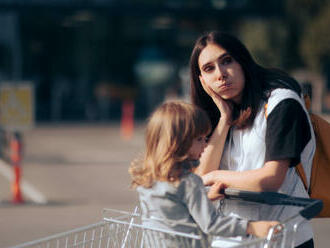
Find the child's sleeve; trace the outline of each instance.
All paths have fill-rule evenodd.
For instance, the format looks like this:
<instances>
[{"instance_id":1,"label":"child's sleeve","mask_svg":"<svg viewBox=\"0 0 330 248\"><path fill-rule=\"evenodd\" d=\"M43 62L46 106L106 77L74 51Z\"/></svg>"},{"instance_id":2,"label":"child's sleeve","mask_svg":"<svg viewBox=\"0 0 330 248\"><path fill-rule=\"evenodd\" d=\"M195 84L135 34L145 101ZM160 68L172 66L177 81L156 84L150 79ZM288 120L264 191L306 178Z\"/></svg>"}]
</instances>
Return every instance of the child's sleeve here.
<instances>
[{"instance_id":1,"label":"child's sleeve","mask_svg":"<svg viewBox=\"0 0 330 248\"><path fill-rule=\"evenodd\" d=\"M213 204L208 198L206 193L205 188L200 177L194 174L190 174L186 179L182 185L183 200L187 207L191 215L194 220L204 233L212 235L217 235L226 237L231 236L245 236L246 234L247 225L248 221L240 219L236 217L228 216L224 216L217 211Z\"/></svg>"}]
</instances>

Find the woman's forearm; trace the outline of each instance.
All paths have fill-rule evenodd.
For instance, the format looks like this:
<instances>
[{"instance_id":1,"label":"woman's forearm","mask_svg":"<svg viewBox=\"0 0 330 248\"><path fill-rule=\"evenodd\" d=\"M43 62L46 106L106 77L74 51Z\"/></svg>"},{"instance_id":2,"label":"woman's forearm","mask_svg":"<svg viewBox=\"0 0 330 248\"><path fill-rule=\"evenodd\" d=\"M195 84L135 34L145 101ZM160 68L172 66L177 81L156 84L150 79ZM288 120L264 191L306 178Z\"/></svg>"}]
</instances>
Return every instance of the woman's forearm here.
<instances>
[{"instance_id":1,"label":"woman's forearm","mask_svg":"<svg viewBox=\"0 0 330 248\"><path fill-rule=\"evenodd\" d=\"M228 187L259 192L262 191L277 191L280 187L284 181L287 170L288 170L289 160L280 160L276 161L270 161L265 164L262 168L253 170L243 171L235 171L219 170L215 170L203 176L203 182L207 185L211 185L215 182L220 181Z\"/></svg>"},{"instance_id":2,"label":"woman's forearm","mask_svg":"<svg viewBox=\"0 0 330 248\"><path fill-rule=\"evenodd\" d=\"M213 133L210 139L209 139L207 147L204 150L200 159L200 165L196 168L195 173L201 176L211 171L219 169L220 162L222 155L226 139L230 126L226 120L222 119L220 119L218 124L213 132Z\"/></svg>"}]
</instances>

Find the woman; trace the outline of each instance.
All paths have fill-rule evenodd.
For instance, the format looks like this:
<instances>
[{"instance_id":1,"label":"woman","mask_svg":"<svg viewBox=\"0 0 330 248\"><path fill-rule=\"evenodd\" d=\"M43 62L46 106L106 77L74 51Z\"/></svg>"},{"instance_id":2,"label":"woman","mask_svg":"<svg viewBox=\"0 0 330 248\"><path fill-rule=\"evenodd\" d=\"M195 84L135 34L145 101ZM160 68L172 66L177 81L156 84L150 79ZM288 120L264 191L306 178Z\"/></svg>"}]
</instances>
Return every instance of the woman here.
<instances>
[{"instance_id":1,"label":"woman","mask_svg":"<svg viewBox=\"0 0 330 248\"><path fill-rule=\"evenodd\" d=\"M224 195L218 194L222 187L221 183L214 183L206 195L201 178L192 173L206 145L206 137L212 128L208 117L204 111L190 104L178 101L170 101L159 106L151 116L147 125L146 134L146 151L143 160L134 160L129 170L132 177L132 185L138 190L142 214L145 217L154 218L153 222L149 220L143 221L146 226L179 232L194 233L199 229L203 235L218 235L231 237L241 235L252 234L261 237L265 237L269 229L279 223L267 221L249 221L231 216L224 216L218 212L210 200L220 199ZM177 243L173 243L168 240L165 247L179 247ZM155 218L171 221L172 223L154 221ZM198 241L196 245L190 244L194 247L202 246ZM155 243L152 247L158 247Z\"/></svg>"},{"instance_id":2,"label":"woman","mask_svg":"<svg viewBox=\"0 0 330 248\"><path fill-rule=\"evenodd\" d=\"M192 102L206 111L211 119L213 130L212 134L200 160L200 165L195 172L203 177L204 184L209 185L220 181L231 187L254 191L278 191L291 195L301 197L308 197L302 182L296 172L294 166L302 163L309 181L312 161L315 149L315 139L310 121L302 99L300 86L295 80L282 71L264 68L256 63L244 45L237 39L231 35L219 32L212 32L202 36L197 40L190 59L191 87ZM299 211L292 207L277 206L273 207L249 204L226 200L222 208L225 214L236 214L244 218L278 220L282 221ZM297 247L313 247L313 232L310 224L306 221L299 229L295 239Z\"/></svg>"}]
</instances>

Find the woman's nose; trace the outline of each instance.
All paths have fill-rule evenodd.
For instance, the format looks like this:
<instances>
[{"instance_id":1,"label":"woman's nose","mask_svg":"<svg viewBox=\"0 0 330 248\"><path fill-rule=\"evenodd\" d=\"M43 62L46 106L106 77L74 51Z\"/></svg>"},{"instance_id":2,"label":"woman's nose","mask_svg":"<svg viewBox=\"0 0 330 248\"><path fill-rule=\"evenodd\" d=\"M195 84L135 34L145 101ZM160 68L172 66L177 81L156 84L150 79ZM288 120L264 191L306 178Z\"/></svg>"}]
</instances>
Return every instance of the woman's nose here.
<instances>
[{"instance_id":1,"label":"woman's nose","mask_svg":"<svg viewBox=\"0 0 330 248\"><path fill-rule=\"evenodd\" d=\"M226 78L226 73L224 69L220 66L218 65L216 70L217 74L217 78L220 80L222 80Z\"/></svg>"}]
</instances>

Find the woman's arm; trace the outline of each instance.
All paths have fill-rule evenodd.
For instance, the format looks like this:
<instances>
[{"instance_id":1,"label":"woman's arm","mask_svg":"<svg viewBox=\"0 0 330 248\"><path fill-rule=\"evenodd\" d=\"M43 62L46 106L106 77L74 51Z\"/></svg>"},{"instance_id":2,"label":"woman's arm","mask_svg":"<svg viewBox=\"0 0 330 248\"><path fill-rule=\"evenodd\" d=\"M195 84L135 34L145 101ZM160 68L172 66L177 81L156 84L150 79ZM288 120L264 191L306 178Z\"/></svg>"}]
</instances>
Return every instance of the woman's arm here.
<instances>
[{"instance_id":1,"label":"woman's arm","mask_svg":"<svg viewBox=\"0 0 330 248\"><path fill-rule=\"evenodd\" d=\"M227 121L227 120L220 118L220 119L211 137L208 142L208 144L201 156L199 165L194 172L195 173L201 176L205 175L207 173L218 169L219 167L227 135L230 127Z\"/></svg>"},{"instance_id":2,"label":"woman's arm","mask_svg":"<svg viewBox=\"0 0 330 248\"><path fill-rule=\"evenodd\" d=\"M262 168L253 170L243 171L214 170L203 176L202 177L204 185L211 185L216 182L220 181L229 187L236 188L244 190L257 191L257 192L264 191L277 191L282 184L285 178L288 168L290 164L290 159L283 160L269 161L268 160Z\"/></svg>"},{"instance_id":3,"label":"woman's arm","mask_svg":"<svg viewBox=\"0 0 330 248\"><path fill-rule=\"evenodd\" d=\"M210 96L217 107L220 113L221 117L209 140L207 147L204 150L200 159L200 164L193 173L195 173L200 176L202 176L207 173L211 171L219 169L220 162L222 155L227 135L230 127L230 123L232 118L232 112L233 106L230 101L226 101L216 94L213 89L207 86L202 78L200 78L202 86L206 93Z\"/></svg>"}]
</instances>

